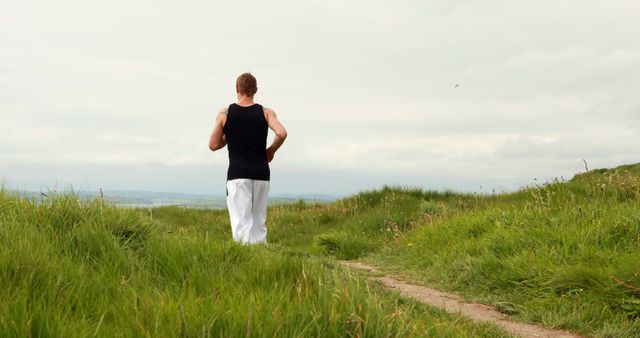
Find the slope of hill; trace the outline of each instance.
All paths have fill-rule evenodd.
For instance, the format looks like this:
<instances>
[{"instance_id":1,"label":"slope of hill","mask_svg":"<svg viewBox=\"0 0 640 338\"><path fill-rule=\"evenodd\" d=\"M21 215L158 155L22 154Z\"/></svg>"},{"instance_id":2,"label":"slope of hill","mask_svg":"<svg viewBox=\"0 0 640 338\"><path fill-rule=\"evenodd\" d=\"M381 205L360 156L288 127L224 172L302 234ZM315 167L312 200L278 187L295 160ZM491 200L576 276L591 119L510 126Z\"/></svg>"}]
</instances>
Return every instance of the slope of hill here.
<instances>
[{"instance_id":1,"label":"slope of hill","mask_svg":"<svg viewBox=\"0 0 640 338\"><path fill-rule=\"evenodd\" d=\"M520 320L544 324L551 327L569 329L595 336L640 337L640 163L609 169L601 169L578 175L568 182L559 180L525 188L511 194L483 195L386 188L363 193L325 206L301 205L283 206L272 211L271 240L312 253L323 253L342 259L360 259L413 281L464 294L467 298L496 306Z\"/></svg>"},{"instance_id":2,"label":"slope of hill","mask_svg":"<svg viewBox=\"0 0 640 338\"><path fill-rule=\"evenodd\" d=\"M433 216L427 223L403 234L395 243L384 247L365 259L415 281L462 293L469 298L498 306L520 319L603 337L640 337L640 164L635 164L607 170L597 170L576 176L569 182L554 182L521 190L513 194L478 198L460 197L454 202L436 198L424 200L441 205L438 212L422 209Z\"/></svg>"},{"instance_id":3,"label":"slope of hill","mask_svg":"<svg viewBox=\"0 0 640 338\"><path fill-rule=\"evenodd\" d=\"M103 205L98 201L82 202L69 195L38 204L0 193L0 284L0 298L9 300L0 304L1 330L23 336L30 332L123 335L223 335L318 335L497 336L505 334L493 327L474 325L390 294L337 267L333 258L361 260L412 281L460 293L469 299L493 305L514 318L600 337L640 337L640 164L576 175L571 181L558 180L507 194L490 195L464 194L385 187L326 204L299 202L269 207L269 246L244 247L232 244L226 211L164 207L155 209L123 210Z\"/></svg>"},{"instance_id":4,"label":"slope of hill","mask_svg":"<svg viewBox=\"0 0 640 338\"><path fill-rule=\"evenodd\" d=\"M496 306L516 318L557 328L564 328L596 336L640 336L640 191L640 163L611 169L600 169L577 175L570 182L559 180L525 188L513 193L493 195L463 194L386 187L380 190L366 192L329 204L319 205L302 202L274 207L269 210L269 241L298 251L344 259L360 259L413 281L464 294L467 298ZM167 220L169 225L187 219L182 225L187 229L207 231L212 223L222 223L221 240L230 237L225 214L218 214L217 220L201 218L176 209L161 209L156 212L157 220Z\"/></svg>"},{"instance_id":5,"label":"slope of hill","mask_svg":"<svg viewBox=\"0 0 640 338\"><path fill-rule=\"evenodd\" d=\"M2 337L81 337L96 336L225 337L276 336L281 337L323 336L330 337L357 336L455 336L507 337L504 332L490 325L477 325L448 314L396 296L344 269L330 259L305 255L278 245L242 246L229 241L226 224L226 212L172 207L138 210L117 208L96 200L87 201L72 195L46 196L40 203L0 191L0 333Z\"/></svg>"}]
</instances>

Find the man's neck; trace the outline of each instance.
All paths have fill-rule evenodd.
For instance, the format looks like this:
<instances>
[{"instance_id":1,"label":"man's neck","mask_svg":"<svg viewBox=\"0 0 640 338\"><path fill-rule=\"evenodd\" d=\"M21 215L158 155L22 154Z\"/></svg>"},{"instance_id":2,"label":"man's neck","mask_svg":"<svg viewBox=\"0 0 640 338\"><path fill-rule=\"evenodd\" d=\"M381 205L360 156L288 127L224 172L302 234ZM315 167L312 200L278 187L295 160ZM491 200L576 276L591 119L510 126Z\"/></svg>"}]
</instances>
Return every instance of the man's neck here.
<instances>
[{"instance_id":1,"label":"man's neck","mask_svg":"<svg viewBox=\"0 0 640 338\"><path fill-rule=\"evenodd\" d=\"M242 95L239 95L238 98L237 104L241 106L250 106L254 104L255 104L253 98L253 97L246 96Z\"/></svg>"}]
</instances>

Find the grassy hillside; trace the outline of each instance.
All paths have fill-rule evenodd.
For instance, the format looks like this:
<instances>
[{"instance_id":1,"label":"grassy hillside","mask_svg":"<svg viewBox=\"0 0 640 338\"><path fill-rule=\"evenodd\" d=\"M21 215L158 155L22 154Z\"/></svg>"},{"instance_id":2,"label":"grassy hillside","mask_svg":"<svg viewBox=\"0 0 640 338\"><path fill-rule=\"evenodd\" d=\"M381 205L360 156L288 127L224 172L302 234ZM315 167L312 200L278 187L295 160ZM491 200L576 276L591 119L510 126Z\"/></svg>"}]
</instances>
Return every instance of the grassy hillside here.
<instances>
[{"instance_id":1,"label":"grassy hillside","mask_svg":"<svg viewBox=\"0 0 640 338\"><path fill-rule=\"evenodd\" d=\"M640 175L640 164L611 170L601 170L577 176L569 182L556 182L526 189L513 194L494 197L483 197L484 203L477 203L470 199L466 209L442 216L407 233L396 243L384 247L366 259L416 281L463 293L470 298L494 305L523 320L579 331L592 335L607 337L640 337Z\"/></svg>"},{"instance_id":2,"label":"grassy hillside","mask_svg":"<svg viewBox=\"0 0 640 338\"><path fill-rule=\"evenodd\" d=\"M100 336L208 337L274 336L283 337L316 336L416 336L507 336L494 327L473 325L464 320L398 297L366 282L362 276L351 274L330 259L310 256L278 245L242 246L230 242L226 218L223 212L169 208L154 210L128 210L105 206L99 201L82 201L71 195L46 198L42 203L18 198L0 191L0 337L77 337Z\"/></svg>"},{"instance_id":3,"label":"grassy hillside","mask_svg":"<svg viewBox=\"0 0 640 338\"><path fill-rule=\"evenodd\" d=\"M360 259L410 280L461 293L468 298L493 305L518 319L572 330L596 337L640 337L640 163L607 170L595 170L566 181L555 181L508 194L484 195L391 188L365 192L330 204L299 203L269 207L269 246L242 247L232 244L226 211L188 209L173 207L143 210L124 210L103 206L99 201L79 202L72 196L55 197L40 205L0 193L0 280L2 284L0 309L1 331L23 336L30 332L47 334L186 336L284 335L365 336L498 336L503 333L491 327L474 325L397 297L338 267L334 259Z\"/></svg>"},{"instance_id":4,"label":"grassy hillside","mask_svg":"<svg viewBox=\"0 0 640 338\"><path fill-rule=\"evenodd\" d=\"M322 252L343 259L359 258L408 279L461 293L472 299L496 306L506 313L525 321L541 323L553 327L570 329L594 336L609 337L640 337L640 163L608 170L602 169L579 175L567 182L560 180L526 188L514 193L485 196L386 188L379 191L366 192L330 205L316 206L289 206L276 209L272 240L313 252Z\"/></svg>"}]
</instances>

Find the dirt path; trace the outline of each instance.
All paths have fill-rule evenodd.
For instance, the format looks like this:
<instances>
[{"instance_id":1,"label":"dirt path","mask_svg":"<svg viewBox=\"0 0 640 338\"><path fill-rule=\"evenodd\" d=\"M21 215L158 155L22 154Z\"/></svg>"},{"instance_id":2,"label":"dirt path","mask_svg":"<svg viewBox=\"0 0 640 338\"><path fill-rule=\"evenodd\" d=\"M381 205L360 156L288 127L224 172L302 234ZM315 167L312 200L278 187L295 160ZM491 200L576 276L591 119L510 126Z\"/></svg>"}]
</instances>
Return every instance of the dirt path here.
<instances>
[{"instance_id":1,"label":"dirt path","mask_svg":"<svg viewBox=\"0 0 640 338\"><path fill-rule=\"evenodd\" d=\"M492 307L482 304L465 302L462 298L455 294L440 291L423 286L406 283L392 276L386 275L381 276L370 276L369 279L381 282L388 287L398 292L403 296L413 298L423 303L442 308L450 313L460 314L474 321L481 322L491 322L503 328L514 335L522 337L577 338L582 336L566 331L550 329L541 326L517 322ZM380 273L376 268L359 262L341 261L342 264L350 268L368 271L374 273Z\"/></svg>"}]
</instances>

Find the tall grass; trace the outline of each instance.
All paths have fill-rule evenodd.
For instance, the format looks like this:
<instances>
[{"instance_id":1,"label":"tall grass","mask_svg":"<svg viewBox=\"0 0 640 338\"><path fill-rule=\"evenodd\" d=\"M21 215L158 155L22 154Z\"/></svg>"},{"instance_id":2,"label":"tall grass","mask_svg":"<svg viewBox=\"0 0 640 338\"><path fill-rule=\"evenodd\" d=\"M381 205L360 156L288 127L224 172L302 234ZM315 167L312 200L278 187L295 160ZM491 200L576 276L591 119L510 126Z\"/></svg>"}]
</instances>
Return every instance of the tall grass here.
<instances>
[{"instance_id":1,"label":"tall grass","mask_svg":"<svg viewBox=\"0 0 640 338\"><path fill-rule=\"evenodd\" d=\"M504 334L490 326L478 326L393 295L340 268L333 259L362 259L411 280L462 293L469 298L490 304L521 320L574 330L597 337L640 337L640 163L609 170L595 170L567 181L558 180L506 194L480 195L390 187L365 192L330 204L295 203L268 208L268 245L243 247L232 243L226 211L198 210L169 207L147 210L123 210L96 201L82 201L71 195L47 197L41 203L0 192L0 329L5 336L407 336L499 336Z\"/></svg>"},{"instance_id":2,"label":"tall grass","mask_svg":"<svg viewBox=\"0 0 640 338\"><path fill-rule=\"evenodd\" d=\"M425 224L406 234L400 242L387 246L368 259L414 280L461 292L472 298L507 308L509 312L524 320L556 327L572 329L596 336L609 337L640 337L640 187L639 164L615 170L601 170L577 176L569 182L559 180L528 188L513 194L495 197L483 205L449 217L434 219L433 223Z\"/></svg>"},{"instance_id":3,"label":"tall grass","mask_svg":"<svg viewBox=\"0 0 640 338\"><path fill-rule=\"evenodd\" d=\"M243 246L230 242L223 212L163 208L154 210L136 210L118 209L99 200L82 201L71 194L44 198L41 203L0 192L0 335L7 337L77 337L100 336L209 337L268 336L289 337L312 336L342 337L415 336L506 336L491 326L478 326L421 305L403 300L366 282L362 276L351 274L326 258L310 256L278 245Z\"/></svg>"}]
</instances>

